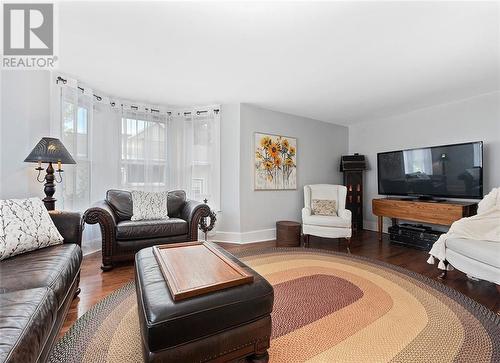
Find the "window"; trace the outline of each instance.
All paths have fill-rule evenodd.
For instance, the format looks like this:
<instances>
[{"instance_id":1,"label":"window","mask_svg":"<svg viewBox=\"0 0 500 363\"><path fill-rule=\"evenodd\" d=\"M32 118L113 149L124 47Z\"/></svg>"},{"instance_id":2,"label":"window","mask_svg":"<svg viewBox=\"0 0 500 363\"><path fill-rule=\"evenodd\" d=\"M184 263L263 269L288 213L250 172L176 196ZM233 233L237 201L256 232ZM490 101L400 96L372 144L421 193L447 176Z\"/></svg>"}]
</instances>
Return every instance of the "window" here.
<instances>
[{"instance_id":1,"label":"window","mask_svg":"<svg viewBox=\"0 0 500 363\"><path fill-rule=\"evenodd\" d=\"M196 200L201 201L208 199L210 205L214 208L218 208L219 200L218 186L219 182L219 159L218 155L219 149L219 136L218 115L211 112L196 114L193 120L193 154L192 177L192 198Z\"/></svg>"},{"instance_id":2,"label":"window","mask_svg":"<svg viewBox=\"0 0 500 363\"><path fill-rule=\"evenodd\" d=\"M62 121L63 119L62 142L76 161L76 165L67 165L63 166L64 171L63 178L63 194L64 208L74 210L85 210L88 206L90 195L90 171L89 138L89 109L84 105L78 105L78 102L64 100L62 103Z\"/></svg>"},{"instance_id":3,"label":"window","mask_svg":"<svg viewBox=\"0 0 500 363\"><path fill-rule=\"evenodd\" d=\"M142 189L165 189L167 185L167 163L166 122L159 120L148 120L133 118L123 117L121 128L121 182L123 186Z\"/></svg>"},{"instance_id":4,"label":"window","mask_svg":"<svg viewBox=\"0 0 500 363\"><path fill-rule=\"evenodd\" d=\"M204 178L193 178L192 181L192 191L194 195L203 195L205 192L205 187L206 179Z\"/></svg>"},{"instance_id":5,"label":"window","mask_svg":"<svg viewBox=\"0 0 500 363\"><path fill-rule=\"evenodd\" d=\"M64 175L63 188L58 188L60 200L64 202L64 209L85 210L94 201L101 199L106 190L116 188L157 191L181 189L186 191L188 198L202 201L206 198L212 208L218 209L220 196L220 147L219 143L220 123L219 107L215 105L196 109L168 109L162 106L155 106L131 103L106 97L93 97L100 92L85 87L80 87L75 79L57 83L60 87L60 98L54 101L60 116L58 126L61 134L60 138L77 163L76 165L64 165Z\"/></svg>"}]
</instances>

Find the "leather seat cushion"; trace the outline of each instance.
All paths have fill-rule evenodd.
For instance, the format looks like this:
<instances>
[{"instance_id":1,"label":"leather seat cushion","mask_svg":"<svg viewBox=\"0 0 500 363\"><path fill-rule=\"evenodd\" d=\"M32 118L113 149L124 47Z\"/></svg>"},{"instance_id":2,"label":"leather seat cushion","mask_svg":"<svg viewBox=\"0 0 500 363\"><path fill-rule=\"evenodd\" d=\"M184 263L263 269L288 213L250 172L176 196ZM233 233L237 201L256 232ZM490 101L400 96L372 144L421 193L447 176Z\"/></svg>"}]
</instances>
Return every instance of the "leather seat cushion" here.
<instances>
[{"instance_id":1,"label":"leather seat cushion","mask_svg":"<svg viewBox=\"0 0 500 363\"><path fill-rule=\"evenodd\" d=\"M476 261L498 268L500 268L500 244L496 242L477 240L459 239L451 238L446 240L446 248Z\"/></svg>"},{"instance_id":2,"label":"leather seat cushion","mask_svg":"<svg viewBox=\"0 0 500 363\"><path fill-rule=\"evenodd\" d=\"M303 223L311 225L331 227L344 228L350 228L351 224L349 220L336 216L311 215L309 216L303 216Z\"/></svg>"},{"instance_id":3,"label":"leather seat cushion","mask_svg":"<svg viewBox=\"0 0 500 363\"><path fill-rule=\"evenodd\" d=\"M136 255L136 282L139 305L139 317L141 324L141 331L150 351L156 351L212 335L252 321L270 314L273 306L274 295L272 286L265 279L231 255L220 248L228 257L254 276L254 283L235 287L182 300L174 303L164 278L159 268L151 248L140 250Z\"/></svg>"},{"instance_id":4,"label":"leather seat cushion","mask_svg":"<svg viewBox=\"0 0 500 363\"><path fill-rule=\"evenodd\" d=\"M70 243L44 248L23 254L1 261L0 268L0 291L7 292L44 287L49 287L54 291L59 307L62 305L71 285L79 272L82 259L82 252L80 246Z\"/></svg>"},{"instance_id":5,"label":"leather seat cushion","mask_svg":"<svg viewBox=\"0 0 500 363\"><path fill-rule=\"evenodd\" d=\"M152 220L130 221L123 221L118 223L116 227L116 240L134 240L161 237L183 235L188 233L188 225L187 221L177 218L170 218L165 220Z\"/></svg>"},{"instance_id":6,"label":"leather seat cushion","mask_svg":"<svg viewBox=\"0 0 500 363\"><path fill-rule=\"evenodd\" d=\"M43 349L47 341L56 318L58 307L57 299L53 291L47 287L42 288L38 288L4 293L0 294L0 330L1 334L0 349L0 362L8 361L17 362L36 362L39 354Z\"/></svg>"},{"instance_id":7,"label":"leather seat cushion","mask_svg":"<svg viewBox=\"0 0 500 363\"><path fill-rule=\"evenodd\" d=\"M117 250L121 253L130 253L134 255L138 250L145 248L163 244L180 243L184 242L189 241L189 237L186 233L182 235L163 237L158 237L136 240L116 240L116 244Z\"/></svg>"}]
</instances>

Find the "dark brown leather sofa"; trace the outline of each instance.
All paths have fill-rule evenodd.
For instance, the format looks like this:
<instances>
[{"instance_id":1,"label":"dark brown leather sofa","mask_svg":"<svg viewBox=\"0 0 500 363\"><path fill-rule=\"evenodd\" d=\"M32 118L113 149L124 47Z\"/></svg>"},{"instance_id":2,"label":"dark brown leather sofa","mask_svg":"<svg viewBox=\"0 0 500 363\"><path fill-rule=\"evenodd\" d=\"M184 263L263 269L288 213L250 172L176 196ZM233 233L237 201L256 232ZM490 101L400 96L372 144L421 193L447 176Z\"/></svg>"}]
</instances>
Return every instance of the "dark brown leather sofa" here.
<instances>
[{"instance_id":1,"label":"dark brown leather sofa","mask_svg":"<svg viewBox=\"0 0 500 363\"><path fill-rule=\"evenodd\" d=\"M102 270L106 271L112 269L116 262L133 261L136 252L144 248L155 245L179 242L194 241L198 240L198 225L202 217L208 217L210 210L207 205L193 200L187 200L185 192L181 190L172 191L168 193L168 214L170 218L166 220L131 221L133 210L132 199L130 191L120 190L109 190L106 194L106 199L98 202L84 213L84 221L89 224L99 223L102 237Z\"/></svg>"},{"instance_id":2,"label":"dark brown leather sofa","mask_svg":"<svg viewBox=\"0 0 500 363\"><path fill-rule=\"evenodd\" d=\"M82 259L81 243L82 229L82 219L80 213L60 212L51 212L51 216L57 228L64 239L64 243L15 256L0 262L0 362L18 363L41 362L46 361L63 323L72 300L78 293L79 276Z\"/></svg>"}]
</instances>

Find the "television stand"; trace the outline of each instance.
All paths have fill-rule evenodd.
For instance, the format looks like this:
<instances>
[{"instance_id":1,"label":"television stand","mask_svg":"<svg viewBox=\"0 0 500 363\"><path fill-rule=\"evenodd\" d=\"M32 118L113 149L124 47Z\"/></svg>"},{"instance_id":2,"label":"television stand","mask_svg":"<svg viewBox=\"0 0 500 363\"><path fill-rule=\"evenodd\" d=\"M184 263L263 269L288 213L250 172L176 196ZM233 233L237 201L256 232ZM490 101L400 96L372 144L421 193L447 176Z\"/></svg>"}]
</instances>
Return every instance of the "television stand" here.
<instances>
[{"instance_id":1,"label":"television stand","mask_svg":"<svg viewBox=\"0 0 500 363\"><path fill-rule=\"evenodd\" d=\"M404 200L393 198L379 198L372 200L372 208L373 212L378 218L378 225L379 241L382 241L383 221L383 217L391 218L393 225L397 224L400 219L402 220L425 223L449 226L454 222L462 218L471 216L476 214L477 210L477 203L473 202L441 201L438 203L430 201L410 200Z\"/></svg>"},{"instance_id":2,"label":"television stand","mask_svg":"<svg viewBox=\"0 0 500 363\"><path fill-rule=\"evenodd\" d=\"M423 196L413 197L409 196L410 197L387 198L390 199L394 199L404 201L418 201L434 203L445 202L448 200L444 199L438 198Z\"/></svg>"},{"instance_id":3,"label":"television stand","mask_svg":"<svg viewBox=\"0 0 500 363\"><path fill-rule=\"evenodd\" d=\"M415 198L418 200L418 201L436 203L443 202L446 202L446 199L439 198L435 198L431 196L428 196L422 195Z\"/></svg>"}]
</instances>

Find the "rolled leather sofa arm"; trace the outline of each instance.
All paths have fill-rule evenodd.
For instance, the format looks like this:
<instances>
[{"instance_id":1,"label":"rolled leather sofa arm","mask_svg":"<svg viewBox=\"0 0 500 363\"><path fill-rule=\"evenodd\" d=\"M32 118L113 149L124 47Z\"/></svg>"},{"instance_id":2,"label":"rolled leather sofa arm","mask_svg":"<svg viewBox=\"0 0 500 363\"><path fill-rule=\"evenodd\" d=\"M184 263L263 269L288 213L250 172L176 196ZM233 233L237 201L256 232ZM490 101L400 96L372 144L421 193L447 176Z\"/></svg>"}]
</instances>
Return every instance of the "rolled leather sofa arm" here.
<instances>
[{"instance_id":1,"label":"rolled leather sofa arm","mask_svg":"<svg viewBox=\"0 0 500 363\"><path fill-rule=\"evenodd\" d=\"M90 224L99 224L102 238L102 264L101 269L105 271L112 269L112 254L116 237L116 225L117 221L114 212L109 204L104 199L95 204L84 213L84 222Z\"/></svg>"},{"instance_id":2,"label":"rolled leather sofa arm","mask_svg":"<svg viewBox=\"0 0 500 363\"><path fill-rule=\"evenodd\" d=\"M63 238L65 243L73 243L81 246L82 237L83 229L83 221L81 213L77 212L59 211L50 211L49 214L56 227Z\"/></svg>"},{"instance_id":3,"label":"rolled leather sofa arm","mask_svg":"<svg viewBox=\"0 0 500 363\"><path fill-rule=\"evenodd\" d=\"M116 221L116 217L110 205L104 200L97 202L91 207L85 211L84 215L84 219L85 223L91 224L102 223L107 223L115 227L117 222Z\"/></svg>"},{"instance_id":4,"label":"rolled leather sofa arm","mask_svg":"<svg viewBox=\"0 0 500 363\"><path fill-rule=\"evenodd\" d=\"M187 200L183 207L181 211L181 218L187 221L189 228L189 238L192 242L198 240L198 228L201 218L208 217L210 214L210 209L208 205L197 201L191 200Z\"/></svg>"}]
</instances>

